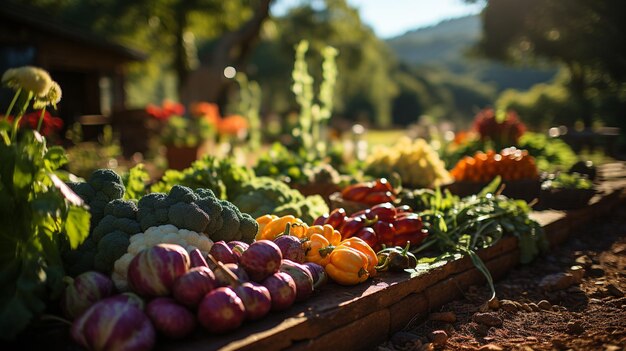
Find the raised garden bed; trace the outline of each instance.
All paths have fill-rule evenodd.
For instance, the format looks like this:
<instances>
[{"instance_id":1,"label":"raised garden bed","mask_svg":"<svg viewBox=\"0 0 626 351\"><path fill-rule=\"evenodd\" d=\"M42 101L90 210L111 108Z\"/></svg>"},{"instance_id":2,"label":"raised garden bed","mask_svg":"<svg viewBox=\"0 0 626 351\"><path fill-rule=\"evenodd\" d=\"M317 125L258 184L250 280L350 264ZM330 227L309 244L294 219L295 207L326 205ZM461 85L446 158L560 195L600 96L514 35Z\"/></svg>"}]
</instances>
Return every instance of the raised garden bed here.
<instances>
[{"instance_id":1,"label":"raised garden bed","mask_svg":"<svg viewBox=\"0 0 626 351\"><path fill-rule=\"evenodd\" d=\"M209 335L201 330L193 337L183 342L158 342L158 350L188 350L211 349L234 350L329 349L359 349L371 347L385 341L395 332L405 327L408 323L426 318L429 312L458 297L469 286L484 282L484 277L472 264L469 258L461 258L412 278L405 273L386 273L374 278L367 283L351 287L328 285L310 299L281 313L275 313L226 335ZM530 215L542 225L552 247L564 242L572 230L596 217L603 216L622 203L626 181L626 169L623 164L612 164L601 168L601 182L598 187L599 192L585 208L566 212L558 211L546 211L534 212ZM491 272L492 276L497 279L519 264L519 253L516 238L508 237L490 247L480 251L479 255Z\"/></svg>"}]
</instances>

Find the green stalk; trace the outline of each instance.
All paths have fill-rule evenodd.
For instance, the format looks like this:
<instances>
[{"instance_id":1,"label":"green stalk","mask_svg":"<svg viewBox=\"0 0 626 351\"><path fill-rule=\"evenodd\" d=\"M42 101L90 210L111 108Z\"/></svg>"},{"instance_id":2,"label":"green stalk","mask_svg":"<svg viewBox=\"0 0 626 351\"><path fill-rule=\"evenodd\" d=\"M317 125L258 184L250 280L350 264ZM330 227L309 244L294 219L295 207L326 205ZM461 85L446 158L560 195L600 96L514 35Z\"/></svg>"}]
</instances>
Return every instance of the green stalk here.
<instances>
[{"instance_id":1,"label":"green stalk","mask_svg":"<svg viewBox=\"0 0 626 351\"><path fill-rule=\"evenodd\" d=\"M5 118L7 118L10 114L20 94L22 90L22 88L19 88L16 92L5 114Z\"/></svg>"},{"instance_id":2,"label":"green stalk","mask_svg":"<svg viewBox=\"0 0 626 351\"><path fill-rule=\"evenodd\" d=\"M44 106L45 107L41 110L41 114L38 123L37 128L37 132L40 132L44 117L44 115L46 111L46 107Z\"/></svg>"}]
</instances>

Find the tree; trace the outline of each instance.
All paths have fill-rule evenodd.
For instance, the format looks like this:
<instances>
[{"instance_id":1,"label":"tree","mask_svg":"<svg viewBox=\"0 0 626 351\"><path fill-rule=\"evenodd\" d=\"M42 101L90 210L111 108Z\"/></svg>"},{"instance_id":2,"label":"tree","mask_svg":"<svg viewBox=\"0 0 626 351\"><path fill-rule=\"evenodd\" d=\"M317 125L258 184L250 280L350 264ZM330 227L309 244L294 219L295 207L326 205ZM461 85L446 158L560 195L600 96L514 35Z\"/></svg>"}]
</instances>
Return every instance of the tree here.
<instances>
[{"instance_id":1,"label":"tree","mask_svg":"<svg viewBox=\"0 0 626 351\"><path fill-rule=\"evenodd\" d=\"M593 107L590 100L589 91L590 79L626 83L626 8L622 0L571 0L567 1L555 0L490 0L483 11L483 37L478 47L479 51L492 58L509 61L523 61L534 57L545 58L562 63L569 72L570 81L568 87L572 96L579 104L579 112L586 128L591 128Z\"/></svg>"},{"instance_id":2,"label":"tree","mask_svg":"<svg viewBox=\"0 0 626 351\"><path fill-rule=\"evenodd\" d=\"M100 34L145 51L149 54L149 59L146 63L132 66L130 79L135 81L139 94L150 96L160 95L161 99L171 93L163 93L170 81L165 73L173 72L174 94L180 95L187 82L190 73L199 67L200 61L197 54L197 44L222 37L213 53L214 57L229 57L239 60L247 55L262 22L269 15L268 10L271 0L132 0L11 0L44 9L51 14L64 20L92 30Z\"/></svg>"}]
</instances>

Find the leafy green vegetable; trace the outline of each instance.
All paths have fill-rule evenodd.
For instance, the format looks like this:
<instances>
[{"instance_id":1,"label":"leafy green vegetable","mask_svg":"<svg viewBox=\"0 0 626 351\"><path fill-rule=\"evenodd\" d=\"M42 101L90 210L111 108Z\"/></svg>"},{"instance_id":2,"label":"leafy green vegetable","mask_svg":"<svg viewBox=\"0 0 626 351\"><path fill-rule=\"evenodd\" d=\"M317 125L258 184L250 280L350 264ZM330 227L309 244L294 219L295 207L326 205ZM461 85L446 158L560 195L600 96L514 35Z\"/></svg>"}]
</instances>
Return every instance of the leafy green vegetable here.
<instances>
[{"instance_id":1,"label":"leafy green vegetable","mask_svg":"<svg viewBox=\"0 0 626 351\"><path fill-rule=\"evenodd\" d=\"M125 174L122 177L126 190L124 197L125 200L133 199L137 200L147 193L148 189L146 184L151 180L150 176L145 168L144 164L140 163L133 167Z\"/></svg>"},{"instance_id":2,"label":"leafy green vegetable","mask_svg":"<svg viewBox=\"0 0 626 351\"><path fill-rule=\"evenodd\" d=\"M512 235L518 238L521 255L520 259L521 263L528 263L548 246L541 226L529 218L530 207L524 200L513 200L494 192L500 186L500 179L498 177L477 195L469 196L453 202L454 196L448 193L444 195L438 190L434 192L423 192L419 201L430 206L420 213L425 222L430 234L420 247L413 249L413 253L422 252L435 246L441 253L458 253L469 256L474 264L485 275L494 295L493 282L487 268L477 255L475 250L488 247L492 245L505 235ZM449 256L443 255L441 259L447 259Z\"/></svg>"},{"instance_id":3,"label":"leafy green vegetable","mask_svg":"<svg viewBox=\"0 0 626 351\"><path fill-rule=\"evenodd\" d=\"M233 158L219 159L213 156L208 156L196 161L188 168L181 171L173 170L167 170L161 180L151 187L151 192L167 192L175 185L182 185L194 189L204 188L209 189L220 199L230 199L240 192L242 186L254 178L254 173L251 169L237 164Z\"/></svg>"},{"instance_id":4,"label":"leafy green vegetable","mask_svg":"<svg viewBox=\"0 0 626 351\"><path fill-rule=\"evenodd\" d=\"M549 189L590 189L593 187L593 183L584 175L577 173L565 173L561 172L556 175L553 175L542 183L541 187L546 190Z\"/></svg>"},{"instance_id":5,"label":"leafy green vegetable","mask_svg":"<svg viewBox=\"0 0 626 351\"><path fill-rule=\"evenodd\" d=\"M55 171L67 161L61 149L55 147L48 149L44 138L36 132L24 130L19 139L0 142L0 254L0 339L12 339L34 319L42 314L48 301L58 297L63 287L62 279L64 272L60 256L60 246L64 240L75 248L84 241L89 232L89 212L80 199L56 176Z\"/></svg>"}]
</instances>

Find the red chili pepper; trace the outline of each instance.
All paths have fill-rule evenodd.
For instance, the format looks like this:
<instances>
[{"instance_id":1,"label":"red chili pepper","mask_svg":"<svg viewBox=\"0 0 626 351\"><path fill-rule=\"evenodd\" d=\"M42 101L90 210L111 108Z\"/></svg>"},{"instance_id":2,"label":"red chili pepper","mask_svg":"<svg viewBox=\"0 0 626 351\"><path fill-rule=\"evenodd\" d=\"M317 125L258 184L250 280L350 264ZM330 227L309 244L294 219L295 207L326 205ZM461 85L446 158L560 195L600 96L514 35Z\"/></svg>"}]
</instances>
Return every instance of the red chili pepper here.
<instances>
[{"instance_id":1,"label":"red chili pepper","mask_svg":"<svg viewBox=\"0 0 626 351\"><path fill-rule=\"evenodd\" d=\"M372 225L372 228L375 232L378 238L379 242L388 246L392 246L396 232L394 225L391 223L383 221L378 221Z\"/></svg>"},{"instance_id":2,"label":"red chili pepper","mask_svg":"<svg viewBox=\"0 0 626 351\"><path fill-rule=\"evenodd\" d=\"M396 207L396 210L397 214L406 213L412 213L413 211L413 210L410 206L406 205L404 205Z\"/></svg>"},{"instance_id":3,"label":"red chili pepper","mask_svg":"<svg viewBox=\"0 0 626 351\"><path fill-rule=\"evenodd\" d=\"M346 239L353 236L361 229L368 226L372 225L378 221L377 217L370 219L367 218L363 215L355 217L351 217L346 220L343 225L339 230L342 236L342 239Z\"/></svg>"},{"instance_id":4,"label":"red chili pepper","mask_svg":"<svg viewBox=\"0 0 626 351\"><path fill-rule=\"evenodd\" d=\"M384 221L388 222L392 222L395 218L397 212L395 207L389 202L385 202L374 206L370 209L370 212L378 217L378 219Z\"/></svg>"},{"instance_id":5,"label":"red chili pepper","mask_svg":"<svg viewBox=\"0 0 626 351\"><path fill-rule=\"evenodd\" d=\"M341 193L343 199L345 200L359 202L364 199L367 195L371 193L372 191L373 184L365 183L359 183L357 184L351 185L345 188Z\"/></svg>"},{"instance_id":6,"label":"red chili pepper","mask_svg":"<svg viewBox=\"0 0 626 351\"><path fill-rule=\"evenodd\" d=\"M402 246L407 244L407 242L410 242L411 247L414 247L421 244L421 243L428 235L428 231L425 229L416 230L416 231L400 234L395 236L393 244L395 246Z\"/></svg>"},{"instance_id":7,"label":"red chili pepper","mask_svg":"<svg viewBox=\"0 0 626 351\"><path fill-rule=\"evenodd\" d=\"M373 185L374 190L378 191L382 191L384 192L388 191L395 194L396 192L395 190L389 181L385 178L380 178L375 181L374 187Z\"/></svg>"},{"instance_id":8,"label":"red chili pepper","mask_svg":"<svg viewBox=\"0 0 626 351\"><path fill-rule=\"evenodd\" d=\"M346 210L343 208L337 208L330 212L330 213L324 224L328 224L332 226L333 228L337 229L342 227L347 217L346 214Z\"/></svg>"},{"instance_id":9,"label":"red chili pepper","mask_svg":"<svg viewBox=\"0 0 626 351\"><path fill-rule=\"evenodd\" d=\"M329 217L329 214L327 213L320 216L314 221L313 225L324 225Z\"/></svg>"},{"instance_id":10,"label":"red chili pepper","mask_svg":"<svg viewBox=\"0 0 626 351\"><path fill-rule=\"evenodd\" d=\"M368 194L362 199L358 202L366 203L364 204L374 205L387 202L391 202L395 201L396 197L391 192L387 191L383 192L384 191L375 191L377 192L372 192Z\"/></svg>"},{"instance_id":11,"label":"red chili pepper","mask_svg":"<svg viewBox=\"0 0 626 351\"><path fill-rule=\"evenodd\" d=\"M423 225L422 221L417 214L407 214L409 215L402 216L396 219L393 223L396 230L396 235L404 234L407 233L421 230Z\"/></svg>"},{"instance_id":12,"label":"red chili pepper","mask_svg":"<svg viewBox=\"0 0 626 351\"><path fill-rule=\"evenodd\" d=\"M375 231L370 227L364 227L359 230L354 236L359 238L363 240L371 247L376 251L374 252L378 252L380 246L378 238Z\"/></svg>"}]
</instances>

